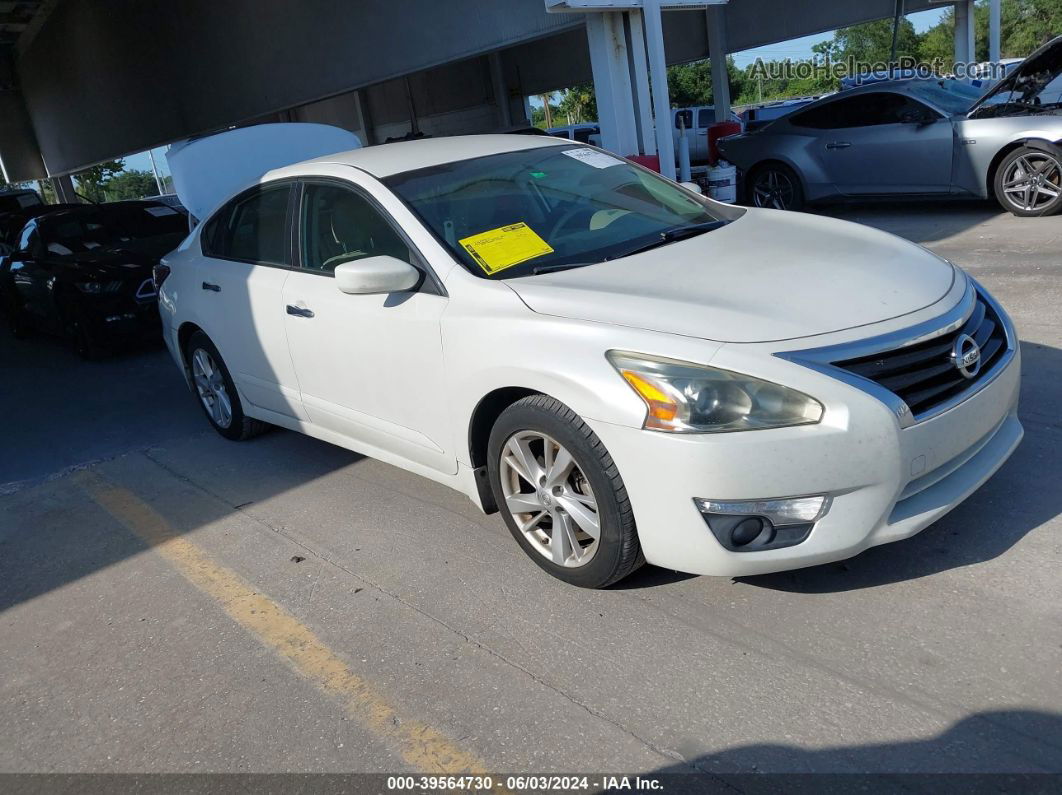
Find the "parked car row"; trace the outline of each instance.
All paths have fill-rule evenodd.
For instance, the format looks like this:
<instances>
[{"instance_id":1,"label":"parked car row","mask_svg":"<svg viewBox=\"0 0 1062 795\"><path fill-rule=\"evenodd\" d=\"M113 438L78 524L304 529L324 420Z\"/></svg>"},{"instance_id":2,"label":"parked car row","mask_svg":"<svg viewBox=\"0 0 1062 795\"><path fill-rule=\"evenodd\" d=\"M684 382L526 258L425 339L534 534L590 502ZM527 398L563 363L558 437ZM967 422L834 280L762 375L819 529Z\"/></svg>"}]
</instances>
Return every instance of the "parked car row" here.
<instances>
[{"instance_id":1,"label":"parked car row","mask_svg":"<svg viewBox=\"0 0 1062 795\"><path fill-rule=\"evenodd\" d=\"M808 203L848 198L912 197L996 198L1004 208L1019 216L1048 216L1062 211L1062 40L1060 36L1025 60L1004 79L983 94L958 81L914 78L873 82L818 100L760 129L721 140L720 153L743 172L745 202L758 207L798 210Z\"/></svg>"},{"instance_id":2,"label":"parked car row","mask_svg":"<svg viewBox=\"0 0 1062 795\"><path fill-rule=\"evenodd\" d=\"M80 355L89 359L116 343L160 337L156 290L152 282L152 268L188 234L187 216L179 209L158 201L125 201L98 205L85 204L31 205L0 215L0 298L11 332L19 339L34 330L69 340Z\"/></svg>"}]
</instances>

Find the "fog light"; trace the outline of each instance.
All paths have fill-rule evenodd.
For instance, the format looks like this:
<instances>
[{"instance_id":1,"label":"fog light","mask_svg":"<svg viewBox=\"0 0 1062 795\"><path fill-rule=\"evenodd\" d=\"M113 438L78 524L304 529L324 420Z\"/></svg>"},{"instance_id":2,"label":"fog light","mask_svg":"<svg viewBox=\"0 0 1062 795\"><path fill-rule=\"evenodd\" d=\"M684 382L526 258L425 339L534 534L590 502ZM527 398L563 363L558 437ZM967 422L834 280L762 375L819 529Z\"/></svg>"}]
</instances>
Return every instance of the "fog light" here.
<instances>
[{"instance_id":1,"label":"fog light","mask_svg":"<svg viewBox=\"0 0 1062 795\"><path fill-rule=\"evenodd\" d=\"M827 494L794 498L738 501L695 498L694 502L713 534L723 547L733 552L750 553L794 546L802 543L808 539L817 521L827 514L832 500Z\"/></svg>"},{"instance_id":2,"label":"fog light","mask_svg":"<svg viewBox=\"0 0 1062 795\"><path fill-rule=\"evenodd\" d=\"M733 546L738 547L746 546L756 540L764 530L764 523L762 519L755 517L752 517L742 520L730 531L730 540Z\"/></svg>"},{"instance_id":3,"label":"fog light","mask_svg":"<svg viewBox=\"0 0 1062 795\"><path fill-rule=\"evenodd\" d=\"M763 517L776 527L797 524L814 523L826 515L831 505L831 498L827 495L818 495L783 499L736 501L727 501L696 498L695 502L700 512L708 514L735 515L747 515Z\"/></svg>"}]
</instances>

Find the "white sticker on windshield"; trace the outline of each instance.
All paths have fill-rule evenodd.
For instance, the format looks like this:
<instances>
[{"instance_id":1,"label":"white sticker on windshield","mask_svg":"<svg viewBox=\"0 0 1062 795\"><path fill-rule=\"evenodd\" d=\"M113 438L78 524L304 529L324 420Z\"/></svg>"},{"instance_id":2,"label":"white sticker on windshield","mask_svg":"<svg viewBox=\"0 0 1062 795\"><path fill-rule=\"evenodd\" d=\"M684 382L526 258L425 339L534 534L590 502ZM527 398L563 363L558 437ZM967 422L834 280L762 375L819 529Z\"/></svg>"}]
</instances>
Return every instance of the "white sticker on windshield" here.
<instances>
[{"instance_id":1,"label":"white sticker on windshield","mask_svg":"<svg viewBox=\"0 0 1062 795\"><path fill-rule=\"evenodd\" d=\"M179 214L177 211L167 206L153 206L145 208L147 213L157 217Z\"/></svg>"},{"instance_id":2,"label":"white sticker on windshield","mask_svg":"<svg viewBox=\"0 0 1062 795\"><path fill-rule=\"evenodd\" d=\"M621 164L624 162L620 159L606 153L589 148L578 148L565 150L561 153L570 157L598 169L602 169Z\"/></svg>"}]
</instances>

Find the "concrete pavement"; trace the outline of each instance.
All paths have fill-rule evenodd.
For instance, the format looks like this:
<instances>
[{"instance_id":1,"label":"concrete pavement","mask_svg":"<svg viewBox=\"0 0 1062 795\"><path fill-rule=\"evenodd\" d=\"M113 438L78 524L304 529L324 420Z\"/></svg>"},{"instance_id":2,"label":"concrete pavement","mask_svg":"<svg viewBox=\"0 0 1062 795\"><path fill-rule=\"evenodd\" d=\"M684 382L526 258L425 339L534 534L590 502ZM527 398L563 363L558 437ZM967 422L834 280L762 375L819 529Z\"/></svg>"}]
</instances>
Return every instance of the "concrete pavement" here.
<instances>
[{"instance_id":1,"label":"concrete pavement","mask_svg":"<svg viewBox=\"0 0 1062 795\"><path fill-rule=\"evenodd\" d=\"M613 590L589 593L553 581L523 556L498 517L484 517L463 497L413 475L294 433L276 431L243 445L226 442L211 431L162 350L85 365L50 341L0 342L5 426L0 481L0 771L393 771L482 769L496 772L657 771L759 772L1062 771L1062 465L1059 399L1062 388L1062 220L1016 219L983 205L905 205L830 211L910 237L966 267L1010 309L1023 340L1025 441L1013 458L983 489L943 520L909 541L876 548L842 564L738 581L685 576L648 567Z\"/></svg>"}]
</instances>

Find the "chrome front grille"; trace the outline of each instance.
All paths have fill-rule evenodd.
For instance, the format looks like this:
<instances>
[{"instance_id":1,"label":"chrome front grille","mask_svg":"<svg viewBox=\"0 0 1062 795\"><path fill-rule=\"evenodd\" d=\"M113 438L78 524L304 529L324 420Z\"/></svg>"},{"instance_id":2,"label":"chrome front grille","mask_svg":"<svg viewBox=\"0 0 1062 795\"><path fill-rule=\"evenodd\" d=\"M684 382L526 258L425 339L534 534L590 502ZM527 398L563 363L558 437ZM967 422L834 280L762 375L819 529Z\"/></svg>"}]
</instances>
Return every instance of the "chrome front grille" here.
<instances>
[{"instance_id":1,"label":"chrome front grille","mask_svg":"<svg viewBox=\"0 0 1062 795\"><path fill-rule=\"evenodd\" d=\"M978 291L972 314L958 329L923 342L855 358L833 361L833 365L855 375L869 380L902 399L917 420L928 413L968 391L974 391L1002 359L1008 350L1007 332L1003 320L985 297ZM972 337L980 353L977 367L967 366L964 374L961 360L957 362L957 353L973 350L968 341L961 342L965 336Z\"/></svg>"}]
</instances>

